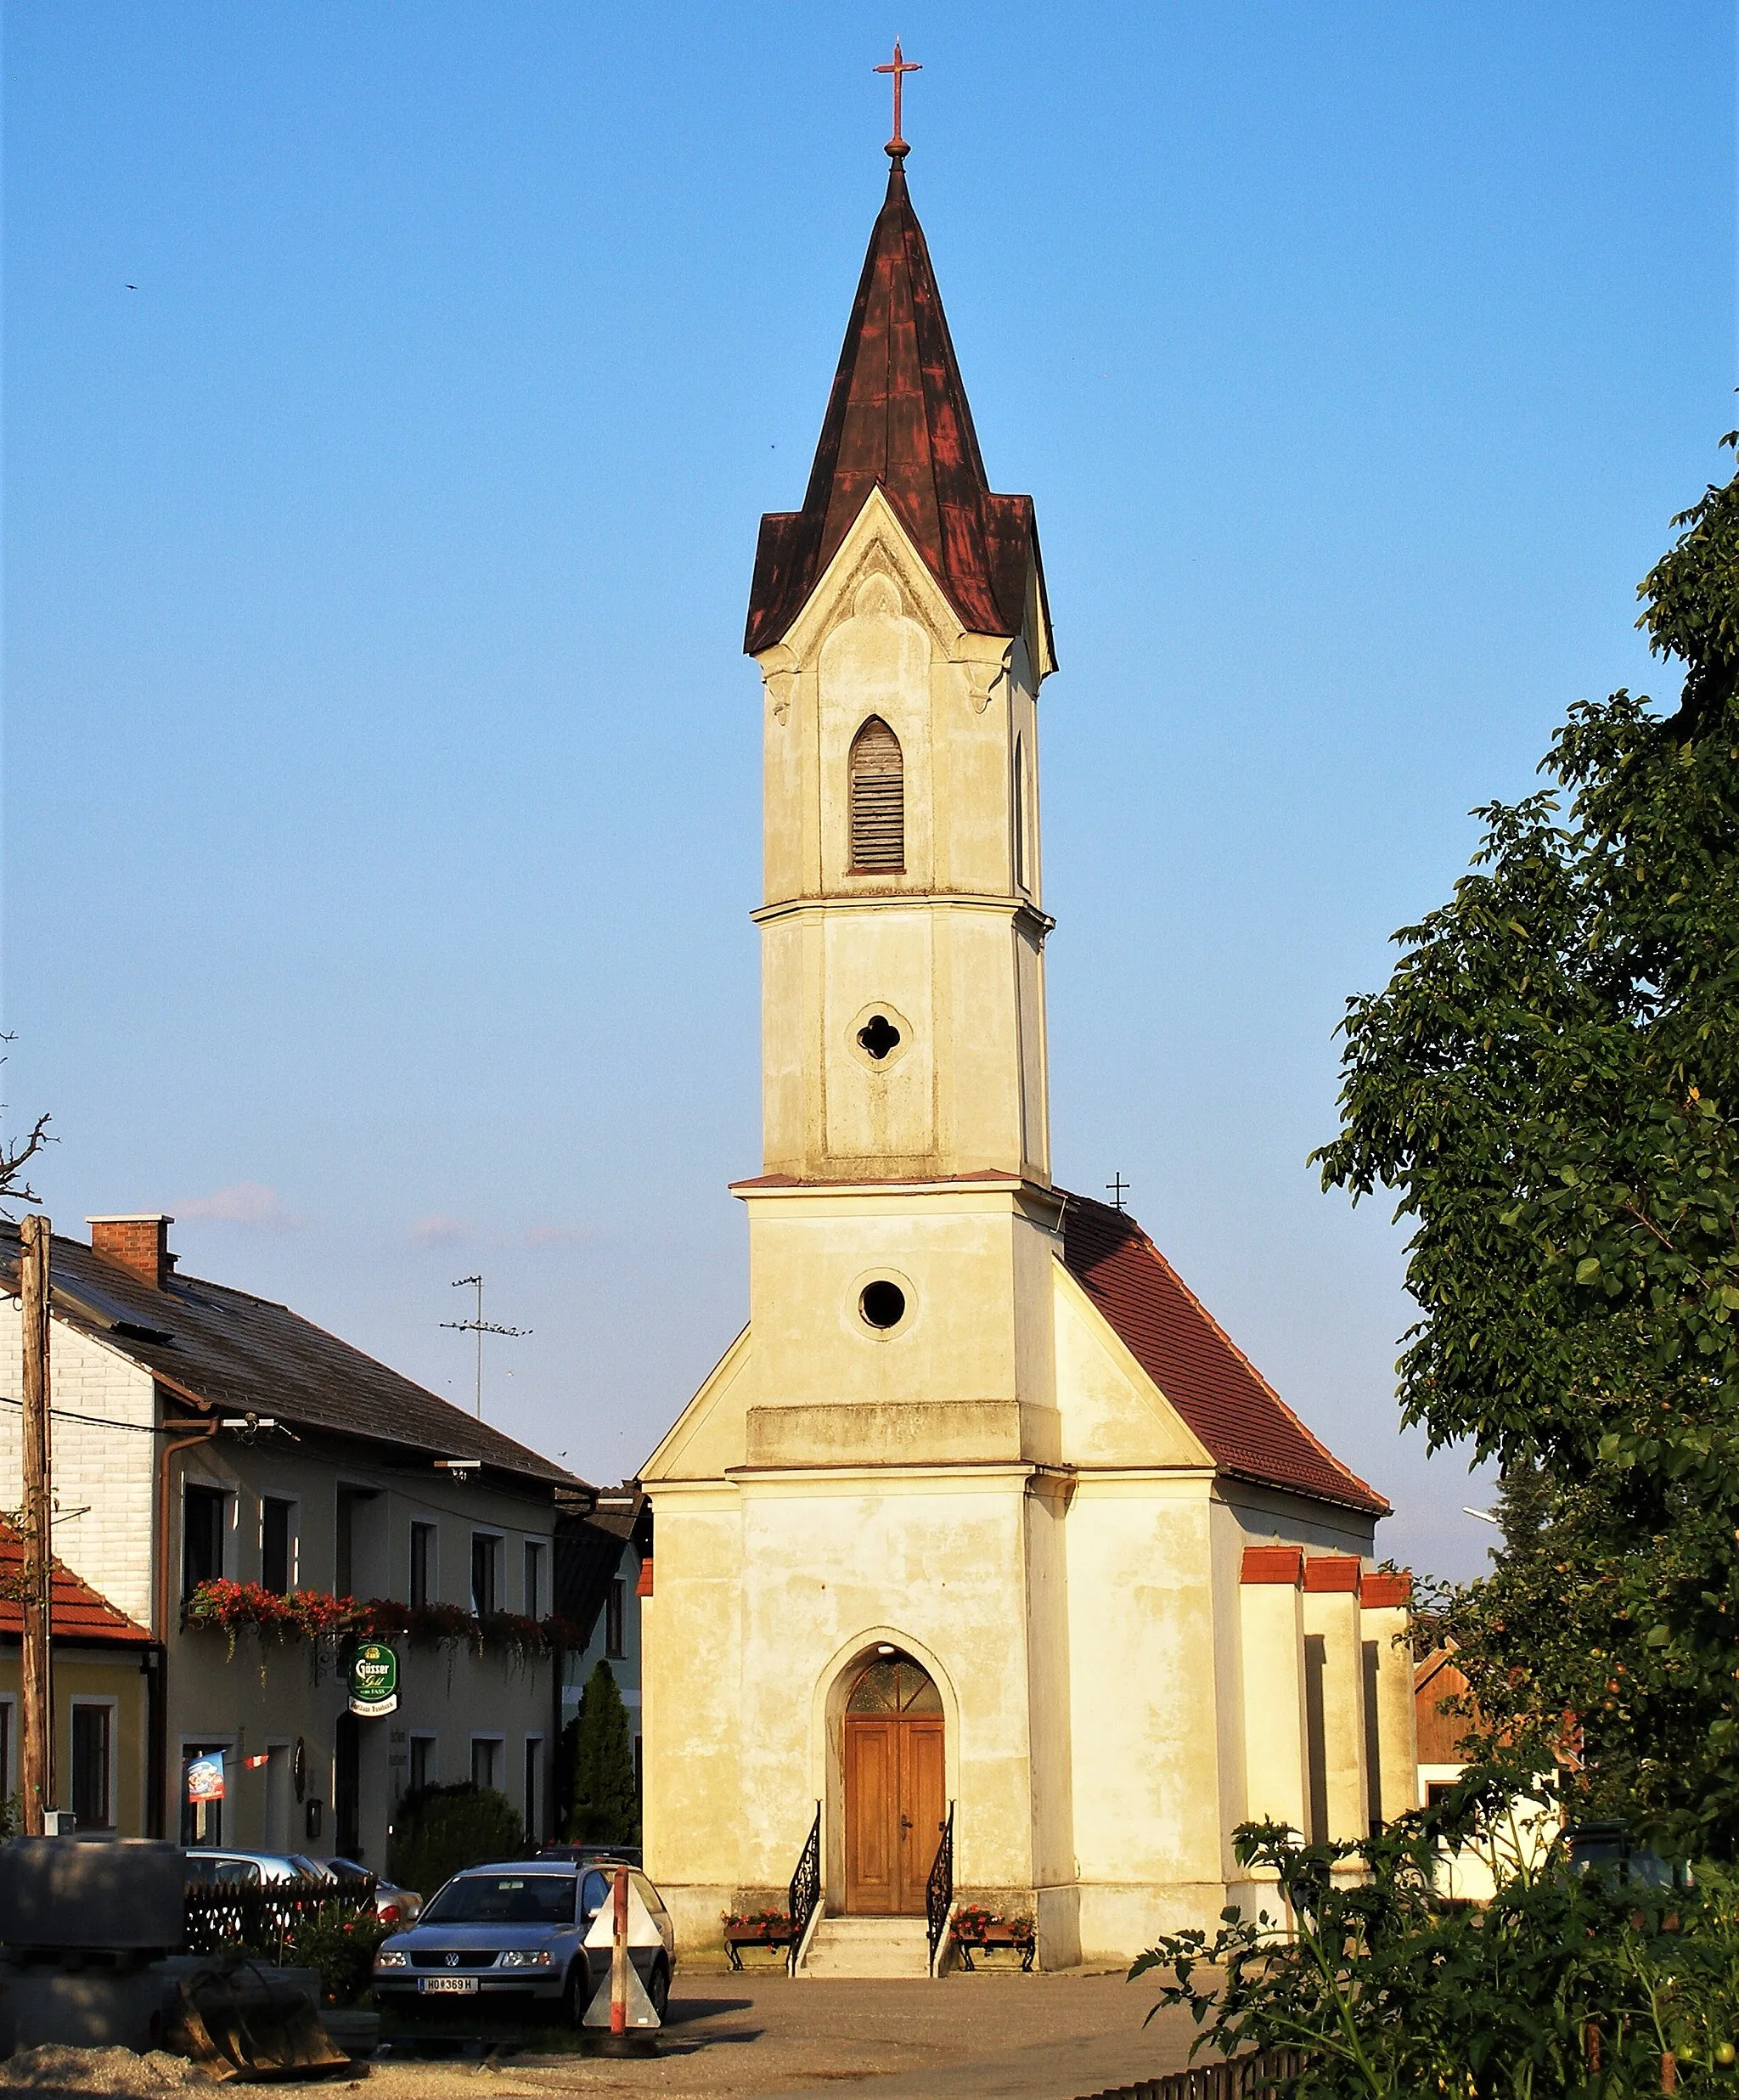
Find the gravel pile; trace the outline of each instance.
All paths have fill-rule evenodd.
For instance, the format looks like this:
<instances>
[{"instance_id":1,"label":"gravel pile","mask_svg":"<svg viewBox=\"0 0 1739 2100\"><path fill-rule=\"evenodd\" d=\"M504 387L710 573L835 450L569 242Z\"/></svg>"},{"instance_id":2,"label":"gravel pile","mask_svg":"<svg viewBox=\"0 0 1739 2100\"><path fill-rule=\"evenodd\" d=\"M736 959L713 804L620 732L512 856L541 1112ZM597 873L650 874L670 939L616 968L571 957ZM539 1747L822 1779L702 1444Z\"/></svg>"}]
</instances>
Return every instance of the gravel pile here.
<instances>
[{"instance_id":1,"label":"gravel pile","mask_svg":"<svg viewBox=\"0 0 1739 2100\"><path fill-rule=\"evenodd\" d=\"M82 2096L155 2096L190 2086L205 2086L210 2083L189 2060L156 2050L143 2056L121 2047L82 2049L59 2045L45 2045L17 2052L0 2063L0 2090Z\"/></svg>"}]
</instances>

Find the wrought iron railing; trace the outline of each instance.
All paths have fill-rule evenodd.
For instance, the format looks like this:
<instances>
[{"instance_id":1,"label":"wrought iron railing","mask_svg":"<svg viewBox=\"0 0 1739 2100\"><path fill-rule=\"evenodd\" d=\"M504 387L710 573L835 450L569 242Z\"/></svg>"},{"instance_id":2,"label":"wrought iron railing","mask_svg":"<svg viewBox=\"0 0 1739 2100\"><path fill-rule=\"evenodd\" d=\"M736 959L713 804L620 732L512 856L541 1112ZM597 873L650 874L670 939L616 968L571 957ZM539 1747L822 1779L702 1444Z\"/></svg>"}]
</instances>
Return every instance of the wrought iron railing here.
<instances>
[{"instance_id":1,"label":"wrought iron railing","mask_svg":"<svg viewBox=\"0 0 1739 2100\"><path fill-rule=\"evenodd\" d=\"M787 1957L788 1970L795 1976L808 1923L821 1898L821 1804L817 1801L814 1817L789 1887L788 1904L791 1939Z\"/></svg>"},{"instance_id":2,"label":"wrought iron railing","mask_svg":"<svg viewBox=\"0 0 1739 2100\"><path fill-rule=\"evenodd\" d=\"M946 1932L954 1895L954 1804L950 1801L939 1843L926 1883L926 1905L931 1974L937 1973L943 1935Z\"/></svg>"}]
</instances>

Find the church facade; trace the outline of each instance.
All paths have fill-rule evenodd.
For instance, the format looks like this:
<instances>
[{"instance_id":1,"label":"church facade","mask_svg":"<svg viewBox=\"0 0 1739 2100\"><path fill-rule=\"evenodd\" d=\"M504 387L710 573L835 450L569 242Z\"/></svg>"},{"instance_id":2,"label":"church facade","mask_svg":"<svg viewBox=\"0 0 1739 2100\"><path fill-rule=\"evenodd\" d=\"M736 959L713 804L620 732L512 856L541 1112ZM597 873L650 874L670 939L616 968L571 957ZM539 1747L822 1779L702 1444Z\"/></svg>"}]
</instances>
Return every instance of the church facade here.
<instances>
[{"instance_id":1,"label":"church facade","mask_svg":"<svg viewBox=\"0 0 1739 2100\"><path fill-rule=\"evenodd\" d=\"M719 1943L721 1912L777 1906L815 1828L823 1919L923 1919L926 1888L947 1838L955 1897L1035 1919L1041 1966L1118 1958L1246 1896L1230 1844L1238 1822L1269 1813L1314 1836L1357 1837L1415 1799L1405 1579L1373 1572L1373 1529L1388 1506L1303 1428L1126 1213L1058 1188L1050 1169L1038 743L1039 689L1055 662L1032 501L990 490L898 139L802 510L763 520L746 640L764 690L763 1172L737 1185L751 1234L751 1319L642 1472L654 1514L654 1573L643 1605L645 1856L689 1947Z\"/></svg>"}]
</instances>

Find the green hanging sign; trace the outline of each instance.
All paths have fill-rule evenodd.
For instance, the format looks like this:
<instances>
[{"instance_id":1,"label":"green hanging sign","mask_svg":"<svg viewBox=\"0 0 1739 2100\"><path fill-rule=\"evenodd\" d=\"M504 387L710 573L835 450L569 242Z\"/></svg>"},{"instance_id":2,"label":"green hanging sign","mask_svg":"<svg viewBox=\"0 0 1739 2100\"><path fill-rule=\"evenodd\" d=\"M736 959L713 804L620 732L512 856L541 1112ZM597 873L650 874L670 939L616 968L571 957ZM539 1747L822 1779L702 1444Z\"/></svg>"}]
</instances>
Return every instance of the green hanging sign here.
<instances>
[{"instance_id":1,"label":"green hanging sign","mask_svg":"<svg viewBox=\"0 0 1739 2100\"><path fill-rule=\"evenodd\" d=\"M349 1712L360 1717L374 1718L388 1715L397 1709L398 1659L393 1649L381 1642L370 1641L359 1643L352 1652L346 1667Z\"/></svg>"}]
</instances>

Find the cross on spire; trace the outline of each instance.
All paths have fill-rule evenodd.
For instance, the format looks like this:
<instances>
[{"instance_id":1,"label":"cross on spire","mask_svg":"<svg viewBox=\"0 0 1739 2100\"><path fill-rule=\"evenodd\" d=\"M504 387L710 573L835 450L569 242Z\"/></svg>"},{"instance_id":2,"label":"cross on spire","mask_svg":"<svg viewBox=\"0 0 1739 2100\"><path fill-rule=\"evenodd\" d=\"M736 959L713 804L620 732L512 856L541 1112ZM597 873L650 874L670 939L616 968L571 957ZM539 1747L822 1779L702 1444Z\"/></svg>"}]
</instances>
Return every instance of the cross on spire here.
<instances>
[{"instance_id":1,"label":"cross on spire","mask_svg":"<svg viewBox=\"0 0 1739 2100\"><path fill-rule=\"evenodd\" d=\"M885 149L890 156L898 161L910 149L902 135L903 76L923 69L918 63L903 61L900 42L896 38L892 63L875 66L875 72L892 76L892 134Z\"/></svg>"}]
</instances>

